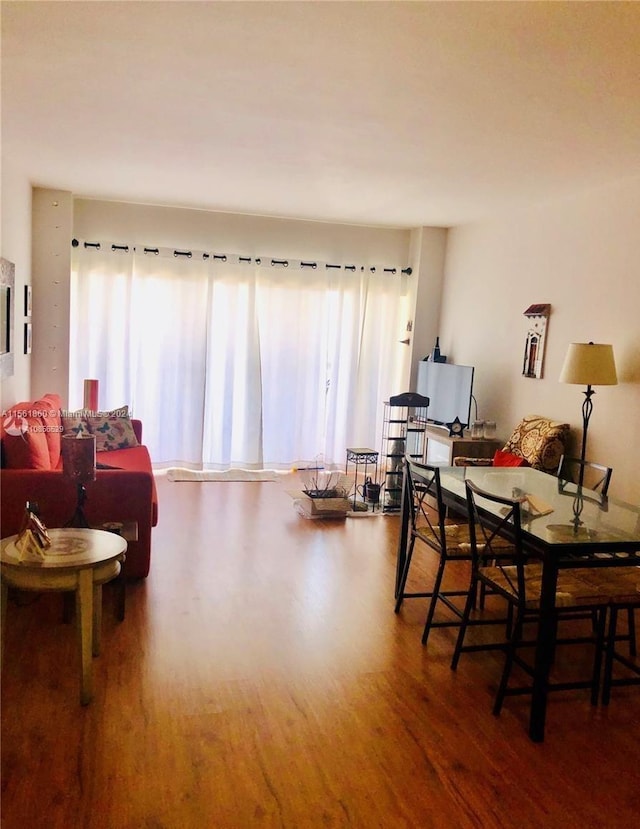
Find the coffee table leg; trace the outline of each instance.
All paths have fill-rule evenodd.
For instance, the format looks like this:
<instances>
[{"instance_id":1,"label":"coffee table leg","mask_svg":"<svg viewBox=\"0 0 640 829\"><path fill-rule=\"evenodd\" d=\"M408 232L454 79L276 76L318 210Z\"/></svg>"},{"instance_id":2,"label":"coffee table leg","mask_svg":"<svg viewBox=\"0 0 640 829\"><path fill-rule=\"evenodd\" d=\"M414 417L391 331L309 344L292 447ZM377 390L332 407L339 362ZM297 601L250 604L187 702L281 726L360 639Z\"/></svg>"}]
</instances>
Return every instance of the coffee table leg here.
<instances>
[{"instance_id":1,"label":"coffee table leg","mask_svg":"<svg viewBox=\"0 0 640 829\"><path fill-rule=\"evenodd\" d=\"M102 585L95 585L93 589L93 619L92 642L92 653L94 657L98 657L100 653L101 627L102 619Z\"/></svg>"},{"instance_id":2,"label":"coffee table leg","mask_svg":"<svg viewBox=\"0 0 640 829\"><path fill-rule=\"evenodd\" d=\"M81 669L81 704L86 705L92 700L92 671L93 619L93 571L89 568L84 568L79 572L76 596L76 607L80 645Z\"/></svg>"}]
</instances>

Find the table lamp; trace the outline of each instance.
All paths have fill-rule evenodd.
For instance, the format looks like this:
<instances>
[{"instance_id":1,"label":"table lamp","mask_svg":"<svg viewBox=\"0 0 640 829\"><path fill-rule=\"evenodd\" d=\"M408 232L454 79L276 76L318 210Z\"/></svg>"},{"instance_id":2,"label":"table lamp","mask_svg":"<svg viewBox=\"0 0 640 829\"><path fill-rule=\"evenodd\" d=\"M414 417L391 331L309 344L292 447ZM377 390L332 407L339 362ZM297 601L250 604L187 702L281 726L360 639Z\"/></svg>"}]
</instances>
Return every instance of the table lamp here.
<instances>
[{"instance_id":1,"label":"table lamp","mask_svg":"<svg viewBox=\"0 0 640 829\"><path fill-rule=\"evenodd\" d=\"M597 385L617 385L617 377L612 344L597 344L590 343L571 343L567 352L559 380L563 383L586 385L585 398L582 406L583 426L581 461L585 461L588 424L593 408L592 397L594 393L592 386ZM580 472L580 487L583 482L584 468L582 465Z\"/></svg>"},{"instance_id":2,"label":"table lamp","mask_svg":"<svg viewBox=\"0 0 640 829\"><path fill-rule=\"evenodd\" d=\"M84 484L89 481L96 480L96 441L94 435L62 436L62 450L63 472L64 476L76 482L77 486L77 502L74 514L65 527L75 527L88 528L89 524L84 514L83 508L86 500L86 490Z\"/></svg>"}]
</instances>

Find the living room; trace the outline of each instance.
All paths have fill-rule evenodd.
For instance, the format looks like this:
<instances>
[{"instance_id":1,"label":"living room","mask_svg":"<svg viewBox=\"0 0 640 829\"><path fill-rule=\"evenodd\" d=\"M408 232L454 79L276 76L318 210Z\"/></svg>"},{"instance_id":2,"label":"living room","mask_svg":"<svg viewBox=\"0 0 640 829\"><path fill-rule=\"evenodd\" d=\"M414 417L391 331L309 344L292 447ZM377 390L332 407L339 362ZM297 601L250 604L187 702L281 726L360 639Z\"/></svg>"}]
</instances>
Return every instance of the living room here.
<instances>
[{"instance_id":1,"label":"living room","mask_svg":"<svg viewBox=\"0 0 640 829\"><path fill-rule=\"evenodd\" d=\"M524 414L538 413L572 424L572 449L580 447L582 388L558 382L569 343L594 341L613 344L619 384L596 388L587 457L614 467L609 494L634 504L640 503L640 449L633 436L640 422L640 278L639 38L640 6L628 3L203 3L60 4L3 2L2 257L15 265L16 297L30 284L33 291L33 347L28 355L22 345L23 310L17 308L13 375L2 381L1 407L53 391L69 395L69 307L56 298L70 296L72 239L155 245L257 256L286 256L344 262L354 258L413 270L406 282L413 301L412 330L395 335L405 389L413 387L419 363L438 338L451 362L476 366L474 393L481 416L495 421L504 439ZM523 377L524 311L535 302L551 304L542 378ZM180 539L180 517L170 513L158 542L157 584L163 597L172 594L171 578L189 581L170 559L171 546ZM212 79L223 75L242 100L241 142L226 98L218 105ZM135 587L126 626L139 621L143 628L162 612ZM198 540L213 532L202 494L192 503L182 494L177 502L189 522L203 521ZM224 112L203 136L190 130L198 108ZM190 50L202 60L206 49L232 64L187 70ZM531 755L540 778L529 797L541 796L545 756ZM174 113L183 126L183 146L165 123ZM124 103L106 95L112 78L127 93ZM268 515L275 496L260 495L261 515ZM207 79L204 87L184 88L179 79ZM423 668L408 639L412 674ZM192 739L188 705L179 720ZM171 733L171 711L155 710ZM186 40L173 51L171 32L181 32ZM121 741L115 720L110 720L109 738ZM184 612L177 601L168 607L179 617ZM242 498L225 495L241 511ZM364 625L364 616L340 621ZM180 582L185 598L194 585ZM562 825L558 812L546 825ZM517 825L530 825L520 812Z\"/></svg>"},{"instance_id":2,"label":"living room","mask_svg":"<svg viewBox=\"0 0 640 829\"><path fill-rule=\"evenodd\" d=\"M68 352L61 325L51 340L51 254L39 248L44 239L32 236L33 186L62 192L57 214L64 216L64 234L90 239L203 247L214 236L217 248L226 252L330 258L358 254L368 245L396 265L413 266L416 302L409 357L403 353L407 387L414 383L418 361L429 353L437 335L450 361L476 366L475 396L481 416L497 421L499 435L505 438L524 413L539 412L570 423L577 443L581 426L581 389L557 382L569 342L611 342L615 353L619 384L597 390L589 434L589 457L614 467L611 492L633 502L640 500L640 488L635 471L639 458L634 442L623 439L637 423L640 398L640 359L635 311L640 290L633 265L638 244L635 231L639 192L639 172L636 154L635 55L625 36L636 24L637 9L617 3L609 9L538 8L538 26L600 25L606 34L567 73L568 96L574 88L572 72L582 72L573 121L551 97L540 113L523 108L487 113L514 122L508 144L518 144L527 129L535 136L522 145L520 168L506 171L499 157L504 148L481 160L482 175L495 176L484 206L473 188L456 220L448 202L460 186L460 170L437 211L426 189L421 209L426 221L402 224L394 197L392 209L369 211L369 221L348 221L347 211L317 214L299 209L299 220L290 219L292 205L259 214L258 201L246 211L224 211L224 201L209 211L196 210L188 218L176 208L149 205L154 199L141 191L135 198L135 173L121 199L104 189L105 199L97 189L114 176L118 161L96 162L86 176L100 174L103 182L75 187L35 167L46 122L39 120L27 134L12 135L12 112L5 93L2 192L3 214L2 241L4 258L15 264L17 295L27 283L33 286L33 350L29 356L16 349L14 375L3 382L1 406L51 391L51 354L64 358ZM542 379L522 377L523 311L538 301L551 304ZM505 11L447 9L445 33L465 21L482 26ZM64 359L55 360L57 390L65 394L68 368ZM524 25L528 13L510 8L506 26ZM281 190L263 182L261 198L265 204ZM64 257L55 277L70 279ZM537 93L551 95L550 82L541 80ZM360 192L352 216L365 215ZM66 169L75 167L75 151L66 153ZM538 164L539 171L519 184L524 172ZM532 123L534 117L547 119L545 130ZM478 165L471 148L464 163ZM387 152L400 156L403 151L390 143ZM425 131L425 155L429 154L428 135ZM498 123L493 130L502 135L505 129ZM495 80L490 72L481 87ZM542 139L552 146L543 153Z\"/></svg>"}]
</instances>

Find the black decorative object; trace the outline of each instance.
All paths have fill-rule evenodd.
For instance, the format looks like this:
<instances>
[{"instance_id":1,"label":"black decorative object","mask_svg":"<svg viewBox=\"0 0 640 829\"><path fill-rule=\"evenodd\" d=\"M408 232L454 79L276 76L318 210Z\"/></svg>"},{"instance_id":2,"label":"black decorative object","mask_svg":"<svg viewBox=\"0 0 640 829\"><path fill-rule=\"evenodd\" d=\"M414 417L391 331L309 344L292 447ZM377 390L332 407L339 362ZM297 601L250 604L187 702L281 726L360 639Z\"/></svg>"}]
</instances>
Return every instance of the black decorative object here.
<instances>
[{"instance_id":1,"label":"black decorative object","mask_svg":"<svg viewBox=\"0 0 640 829\"><path fill-rule=\"evenodd\" d=\"M428 359L429 359L433 362L439 362L446 363L447 357L441 354L439 344L439 337L436 337L436 341L434 346Z\"/></svg>"}]
</instances>

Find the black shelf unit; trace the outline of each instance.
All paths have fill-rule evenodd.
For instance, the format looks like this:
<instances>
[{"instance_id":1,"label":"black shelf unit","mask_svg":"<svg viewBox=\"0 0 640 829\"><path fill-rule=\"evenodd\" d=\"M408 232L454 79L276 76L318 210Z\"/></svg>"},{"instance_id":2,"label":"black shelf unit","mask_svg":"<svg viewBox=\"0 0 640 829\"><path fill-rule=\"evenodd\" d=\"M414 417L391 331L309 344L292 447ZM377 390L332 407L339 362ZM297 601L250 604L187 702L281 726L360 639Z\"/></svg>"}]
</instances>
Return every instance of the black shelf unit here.
<instances>
[{"instance_id":1,"label":"black shelf unit","mask_svg":"<svg viewBox=\"0 0 640 829\"><path fill-rule=\"evenodd\" d=\"M367 479L370 466L373 481L377 483L378 475L378 462L379 454L377 451L367 448L358 447L356 448L347 448L346 455L345 473L348 474L350 464L354 464L355 470L352 507L353 511L357 511L358 481L358 475L360 467L363 467L363 486ZM368 509L365 498L363 493L360 500L361 508ZM376 504L372 504L372 509L375 511Z\"/></svg>"},{"instance_id":2,"label":"black shelf unit","mask_svg":"<svg viewBox=\"0 0 640 829\"><path fill-rule=\"evenodd\" d=\"M383 512L393 512L401 510L402 486L405 454L416 460L423 461L425 450L425 430L427 426L427 418L428 398L413 392L408 392L390 398L384 405L384 411L380 459L383 485L382 504Z\"/></svg>"}]
</instances>

